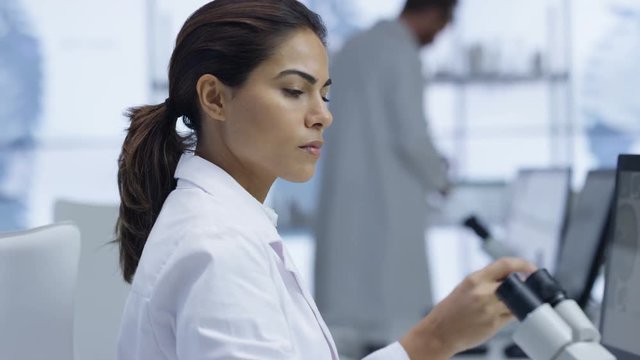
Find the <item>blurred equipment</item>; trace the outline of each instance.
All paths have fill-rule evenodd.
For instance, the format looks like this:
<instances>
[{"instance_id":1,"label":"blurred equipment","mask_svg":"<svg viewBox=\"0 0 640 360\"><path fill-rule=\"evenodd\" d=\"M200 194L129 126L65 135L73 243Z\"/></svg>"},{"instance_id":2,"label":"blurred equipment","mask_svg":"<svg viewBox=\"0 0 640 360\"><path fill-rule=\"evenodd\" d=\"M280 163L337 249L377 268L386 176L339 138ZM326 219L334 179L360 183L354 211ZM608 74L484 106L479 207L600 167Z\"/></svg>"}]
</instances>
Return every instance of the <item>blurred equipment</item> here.
<instances>
[{"instance_id":1,"label":"blurred equipment","mask_svg":"<svg viewBox=\"0 0 640 360\"><path fill-rule=\"evenodd\" d=\"M611 170L592 170L587 175L584 186L577 199L575 205L571 210L566 233L562 242L555 276L558 281L567 291L569 297L576 300L583 309L589 298L595 279L602 264L609 217L612 203L615 180L615 172ZM506 256L518 256L517 252L510 248L507 242L494 238L484 224L476 216L470 216L464 220L463 225L474 231L483 241L483 250L494 259Z\"/></svg>"},{"instance_id":2,"label":"blurred equipment","mask_svg":"<svg viewBox=\"0 0 640 360\"><path fill-rule=\"evenodd\" d=\"M640 245L638 233L638 214L640 210L640 155L619 155L616 180L614 213L606 262L606 275L604 301L602 308L600 329L602 333L603 343L619 360L640 360L640 342L638 336L640 329Z\"/></svg>"},{"instance_id":3,"label":"blurred equipment","mask_svg":"<svg viewBox=\"0 0 640 360\"><path fill-rule=\"evenodd\" d=\"M60 359L73 359L73 307L80 250L80 234L76 226L69 224L57 224L24 231L0 234L0 302L0 359L27 359L31 360Z\"/></svg>"},{"instance_id":4,"label":"blurred equipment","mask_svg":"<svg viewBox=\"0 0 640 360\"><path fill-rule=\"evenodd\" d=\"M528 169L519 171L513 185L510 207L506 221L507 237L503 240L493 238L485 225L475 216L467 217L462 224L474 231L483 241L483 249L493 258L516 255L524 257L542 267L554 269L562 237L570 191L570 169Z\"/></svg>"},{"instance_id":5,"label":"blurred equipment","mask_svg":"<svg viewBox=\"0 0 640 360\"><path fill-rule=\"evenodd\" d=\"M464 220L463 225L469 228L477 234L483 240L482 247L483 251L484 251L495 260L504 257L517 256L516 252L512 249L503 241L498 240L491 236L487 227L474 216L470 216Z\"/></svg>"},{"instance_id":6,"label":"blurred equipment","mask_svg":"<svg viewBox=\"0 0 640 360\"><path fill-rule=\"evenodd\" d=\"M437 207L431 216L433 224L439 226L458 226L470 213L490 224L503 224L505 221L507 206L509 203L509 183L501 181L464 181L452 183L452 186L443 203L439 204L432 204Z\"/></svg>"},{"instance_id":7,"label":"blurred equipment","mask_svg":"<svg viewBox=\"0 0 640 360\"><path fill-rule=\"evenodd\" d=\"M557 262L556 277L559 283L568 288L568 297L576 300L580 307L584 309L589 299L594 282L602 263L604 250L606 233L613 195L615 173L610 170L593 170L588 173L583 189L577 198L575 206L571 210L566 233L562 242ZM483 241L482 249L494 259L505 256L518 256L517 252L512 249L507 242L494 238L484 224L473 215L464 220L463 225L474 231ZM516 358L525 357L525 353L516 345L512 344L505 348L505 355L509 358Z\"/></svg>"},{"instance_id":8,"label":"blurred equipment","mask_svg":"<svg viewBox=\"0 0 640 360\"><path fill-rule=\"evenodd\" d=\"M566 291L569 297L576 300L580 306L584 309L589 299L594 282L600 270L603 261L615 186L615 170L593 170L588 173L582 190L578 196L574 207L570 212L567 231L565 235L554 276Z\"/></svg>"},{"instance_id":9,"label":"blurred equipment","mask_svg":"<svg viewBox=\"0 0 640 360\"><path fill-rule=\"evenodd\" d=\"M607 349L600 344L600 334L574 300L568 298L564 291L545 269L541 269L529 276L524 283L516 274L511 274L496 291L498 298L503 301L518 319L520 323L513 337L516 343L532 360L614 360L615 358Z\"/></svg>"},{"instance_id":10,"label":"blurred equipment","mask_svg":"<svg viewBox=\"0 0 640 360\"><path fill-rule=\"evenodd\" d=\"M514 183L511 203L506 222L506 242L516 253L542 267L554 272L556 265L565 223L566 214L569 201L571 171L567 168L559 168L555 169L528 169L519 171Z\"/></svg>"}]
</instances>

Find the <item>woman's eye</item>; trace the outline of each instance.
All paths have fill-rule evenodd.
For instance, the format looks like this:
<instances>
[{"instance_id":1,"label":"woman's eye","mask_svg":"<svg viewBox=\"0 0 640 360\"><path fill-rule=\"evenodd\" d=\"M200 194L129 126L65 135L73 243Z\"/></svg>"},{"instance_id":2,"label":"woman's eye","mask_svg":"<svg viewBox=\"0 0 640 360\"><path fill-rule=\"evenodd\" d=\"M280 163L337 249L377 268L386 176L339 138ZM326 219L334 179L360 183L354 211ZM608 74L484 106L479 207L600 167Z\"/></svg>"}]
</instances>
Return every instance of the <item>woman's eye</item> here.
<instances>
[{"instance_id":1,"label":"woman's eye","mask_svg":"<svg viewBox=\"0 0 640 360\"><path fill-rule=\"evenodd\" d=\"M286 95L297 98L298 97L303 94L303 91L295 89L284 88L283 90Z\"/></svg>"},{"instance_id":2,"label":"woman's eye","mask_svg":"<svg viewBox=\"0 0 640 360\"><path fill-rule=\"evenodd\" d=\"M283 88L283 93L284 91L285 95L295 98L297 98L304 94L304 91L296 89L287 88ZM331 100L325 95L321 96L321 97L324 102L328 102Z\"/></svg>"}]
</instances>

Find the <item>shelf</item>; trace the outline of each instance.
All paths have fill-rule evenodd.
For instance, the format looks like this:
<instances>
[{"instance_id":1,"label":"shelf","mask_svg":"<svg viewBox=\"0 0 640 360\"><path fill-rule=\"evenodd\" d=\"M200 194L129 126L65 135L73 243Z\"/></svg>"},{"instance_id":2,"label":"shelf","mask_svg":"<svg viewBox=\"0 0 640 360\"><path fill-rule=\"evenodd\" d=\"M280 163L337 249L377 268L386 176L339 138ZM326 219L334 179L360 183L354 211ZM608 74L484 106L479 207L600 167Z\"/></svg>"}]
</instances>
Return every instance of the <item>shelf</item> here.
<instances>
[{"instance_id":1,"label":"shelf","mask_svg":"<svg viewBox=\"0 0 640 360\"><path fill-rule=\"evenodd\" d=\"M433 77L426 77L427 85L444 84L464 85L483 84L494 84L498 85L503 84L517 84L524 83L547 82L568 82L570 78L568 73L554 73L552 74L543 74L539 75L525 74L482 75L465 76L447 75L437 75Z\"/></svg>"}]
</instances>

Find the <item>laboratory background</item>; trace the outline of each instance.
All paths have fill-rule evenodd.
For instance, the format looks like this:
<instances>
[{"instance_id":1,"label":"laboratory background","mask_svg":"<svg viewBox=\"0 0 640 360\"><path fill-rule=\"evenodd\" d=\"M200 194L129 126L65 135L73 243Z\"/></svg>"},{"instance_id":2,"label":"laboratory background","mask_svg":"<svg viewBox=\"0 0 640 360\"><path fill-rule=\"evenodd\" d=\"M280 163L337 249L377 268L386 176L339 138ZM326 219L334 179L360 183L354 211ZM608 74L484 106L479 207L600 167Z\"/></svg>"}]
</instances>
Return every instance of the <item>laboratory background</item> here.
<instances>
[{"instance_id":1,"label":"laboratory background","mask_svg":"<svg viewBox=\"0 0 640 360\"><path fill-rule=\"evenodd\" d=\"M596 170L615 174L619 154L640 152L640 0L460 0L452 20L431 46L422 49L425 115L436 148L446 157L451 187L446 195L432 194L425 199L430 209L424 235L432 304L442 300L465 276L489 263L493 257L469 222L475 220L515 251L561 276L562 271L571 271L571 256L565 257L565 266L556 262L563 238L581 236L581 226L571 226L572 210L581 205L579 194L588 188L588 174L593 174L594 188L598 186ZM207 1L199 0L84 0L0 0L0 233L22 231L66 220L83 221L89 225L82 234L100 234L96 242L109 247L118 204L117 161L128 124L124 113L130 106L160 103L168 96L167 69L176 34L189 14ZM323 163L309 183L297 184L277 180L266 201L278 214L278 228L308 288L314 291L315 227ZM405 0L303 0L307 6L321 15L327 25L329 53L337 53L348 39L382 20L397 17ZM603 269L590 270L588 302L601 303L605 289ZM502 351L481 349L467 358L501 358ZM84 351L76 346L76 354L98 346L99 341L87 340ZM114 263L103 262L112 274L117 272L117 256ZM606 197L594 201L594 207L612 201ZM529 235L536 243L517 241ZM123 294L126 289L115 287L112 293ZM613 177L609 186L608 195L613 196ZM598 223L598 237L606 225ZM588 254L573 257L578 263ZM83 280L82 259L78 279ZM598 311L589 312L597 321ZM582 210L593 215L593 207Z\"/></svg>"}]
</instances>

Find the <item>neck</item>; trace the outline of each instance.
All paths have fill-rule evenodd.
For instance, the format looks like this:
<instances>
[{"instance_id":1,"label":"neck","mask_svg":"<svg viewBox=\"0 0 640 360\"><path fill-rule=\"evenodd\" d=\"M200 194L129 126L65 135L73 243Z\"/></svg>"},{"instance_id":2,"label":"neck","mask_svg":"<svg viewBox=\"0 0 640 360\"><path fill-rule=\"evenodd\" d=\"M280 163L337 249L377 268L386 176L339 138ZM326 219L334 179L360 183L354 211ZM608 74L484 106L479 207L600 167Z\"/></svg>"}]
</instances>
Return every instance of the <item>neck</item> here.
<instances>
[{"instance_id":1,"label":"neck","mask_svg":"<svg viewBox=\"0 0 640 360\"><path fill-rule=\"evenodd\" d=\"M409 30L409 31L413 36L416 42L419 43L419 35L421 27L421 21L416 14L408 12L400 14L399 19Z\"/></svg>"},{"instance_id":2,"label":"neck","mask_svg":"<svg viewBox=\"0 0 640 360\"><path fill-rule=\"evenodd\" d=\"M260 203L264 203L267 195L276 177L261 176L244 164L227 149L220 146L207 146L199 142L196 147L195 154L201 157L220 167L231 176L250 194ZM223 142L214 142L214 144L220 144Z\"/></svg>"}]
</instances>

